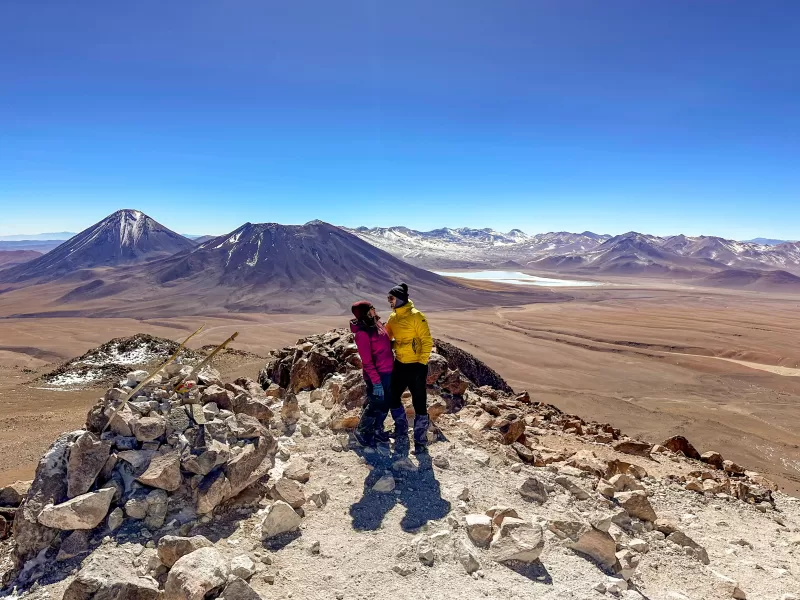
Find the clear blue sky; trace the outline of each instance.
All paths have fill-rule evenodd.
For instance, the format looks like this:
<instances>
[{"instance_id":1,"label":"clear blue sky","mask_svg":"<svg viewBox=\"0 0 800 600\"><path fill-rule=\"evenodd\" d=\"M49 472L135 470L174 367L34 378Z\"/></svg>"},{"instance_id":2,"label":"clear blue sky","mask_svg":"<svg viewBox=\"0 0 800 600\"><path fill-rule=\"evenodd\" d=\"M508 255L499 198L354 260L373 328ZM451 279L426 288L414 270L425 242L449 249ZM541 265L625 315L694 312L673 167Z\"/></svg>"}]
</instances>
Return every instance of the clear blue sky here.
<instances>
[{"instance_id":1,"label":"clear blue sky","mask_svg":"<svg viewBox=\"0 0 800 600\"><path fill-rule=\"evenodd\" d=\"M317 218L343 225L471 226L504 229L626 231L800 238L800 1L704 0L403 0L188 1L4 0L0 5L0 234L82 229L118 208L138 208L183 233L226 233L245 221L299 223Z\"/></svg>"}]
</instances>

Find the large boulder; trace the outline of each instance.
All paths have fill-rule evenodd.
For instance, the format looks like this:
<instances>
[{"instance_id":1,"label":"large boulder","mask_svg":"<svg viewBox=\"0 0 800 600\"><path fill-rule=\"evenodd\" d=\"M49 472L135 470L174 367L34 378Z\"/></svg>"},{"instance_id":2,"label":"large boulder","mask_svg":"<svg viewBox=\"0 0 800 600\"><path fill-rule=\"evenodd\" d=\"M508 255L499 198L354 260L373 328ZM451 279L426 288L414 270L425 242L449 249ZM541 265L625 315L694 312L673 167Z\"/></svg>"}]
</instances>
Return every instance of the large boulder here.
<instances>
[{"instance_id":1,"label":"large boulder","mask_svg":"<svg viewBox=\"0 0 800 600\"><path fill-rule=\"evenodd\" d=\"M98 525L105 519L116 490L109 488L105 488L97 491L84 494L57 505L49 504L45 506L39 514L38 519L40 524L53 529L64 530L92 529Z\"/></svg>"},{"instance_id":2,"label":"large boulder","mask_svg":"<svg viewBox=\"0 0 800 600\"><path fill-rule=\"evenodd\" d=\"M329 374L335 372L338 365L336 361L324 354L315 351L311 351L294 362L291 368L290 375L290 388L296 393L304 389L315 389L320 387L325 377Z\"/></svg>"},{"instance_id":3,"label":"large boulder","mask_svg":"<svg viewBox=\"0 0 800 600\"><path fill-rule=\"evenodd\" d=\"M60 532L39 523L38 516L46 505L59 504L67 499L67 475L69 447L84 431L75 431L60 435L39 461L33 481L24 501L17 512L13 527L13 533L15 541L14 560L16 566L20 567L28 560L33 558L42 550L50 546Z\"/></svg>"},{"instance_id":4,"label":"large boulder","mask_svg":"<svg viewBox=\"0 0 800 600\"><path fill-rule=\"evenodd\" d=\"M615 451L636 456L649 457L652 448L651 444L635 440L623 440L618 442L617 442L612 446Z\"/></svg>"},{"instance_id":5,"label":"large boulder","mask_svg":"<svg viewBox=\"0 0 800 600\"><path fill-rule=\"evenodd\" d=\"M432 385L436 383L440 377L446 373L449 367L446 359L437 353L433 352L430 356L428 366L427 384Z\"/></svg>"},{"instance_id":6,"label":"large boulder","mask_svg":"<svg viewBox=\"0 0 800 600\"><path fill-rule=\"evenodd\" d=\"M158 540L157 550L158 556L162 564L168 568L172 567L178 559L201 548L210 547L213 545L207 538L201 535L197 535L190 537L184 537L167 535Z\"/></svg>"},{"instance_id":7,"label":"large boulder","mask_svg":"<svg viewBox=\"0 0 800 600\"><path fill-rule=\"evenodd\" d=\"M198 487L197 492L196 510L198 514L206 514L211 512L218 505L227 498L232 496L230 482L222 469L217 469L206 476L202 479Z\"/></svg>"},{"instance_id":8,"label":"large boulder","mask_svg":"<svg viewBox=\"0 0 800 600\"><path fill-rule=\"evenodd\" d=\"M157 600L160 596L159 586L157 581L147 576L140 576L121 560L98 552L88 558L74 579L67 587L63 595L63 600Z\"/></svg>"},{"instance_id":9,"label":"large boulder","mask_svg":"<svg viewBox=\"0 0 800 600\"><path fill-rule=\"evenodd\" d=\"M227 583L229 572L228 562L214 547L203 547L183 556L176 561L169 572L164 589L164 600L202 600L206 595L222 588Z\"/></svg>"},{"instance_id":10,"label":"large boulder","mask_svg":"<svg viewBox=\"0 0 800 600\"><path fill-rule=\"evenodd\" d=\"M684 436L677 435L671 437L660 444L673 452L682 454L690 458L700 460L701 455L695 448Z\"/></svg>"},{"instance_id":11,"label":"large boulder","mask_svg":"<svg viewBox=\"0 0 800 600\"><path fill-rule=\"evenodd\" d=\"M0 507L18 507L26 496L32 485L32 481L15 481L15 482L4 487L0 488Z\"/></svg>"},{"instance_id":12,"label":"large boulder","mask_svg":"<svg viewBox=\"0 0 800 600\"><path fill-rule=\"evenodd\" d=\"M98 475L103 468L110 454L111 440L101 440L93 433L86 431L80 435L70 447L67 471L67 494L70 499L89 491L94 483Z\"/></svg>"},{"instance_id":13,"label":"large boulder","mask_svg":"<svg viewBox=\"0 0 800 600\"><path fill-rule=\"evenodd\" d=\"M224 472L231 485L230 497L234 496L265 475L274 465L274 457L277 451L277 443L271 434L267 433L256 440L254 444L249 444L237 455L228 461L224 467Z\"/></svg>"}]
</instances>

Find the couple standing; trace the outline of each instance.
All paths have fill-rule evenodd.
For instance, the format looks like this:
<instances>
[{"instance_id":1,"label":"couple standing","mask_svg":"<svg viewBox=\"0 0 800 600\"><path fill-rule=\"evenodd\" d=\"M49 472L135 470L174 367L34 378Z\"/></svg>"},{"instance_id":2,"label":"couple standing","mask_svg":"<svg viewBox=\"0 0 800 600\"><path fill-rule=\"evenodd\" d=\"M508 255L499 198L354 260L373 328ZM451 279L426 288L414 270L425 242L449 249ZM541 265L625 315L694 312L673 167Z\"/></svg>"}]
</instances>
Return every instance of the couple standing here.
<instances>
[{"instance_id":1,"label":"couple standing","mask_svg":"<svg viewBox=\"0 0 800 600\"><path fill-rule=\"evenodd\" d=\"M401 398L406 389L410 389L415 415L413 431L416 455L426 452L429 421L427 410L427 365L433 346L433 341L426 318L409 299L408 286L403 282L389 290L388 299L392 312L384 326L373 305L367 301L355 302L351 308L355 318L350 324L362 362L367 390L367 401L355 432L356 439L364 446L373 447L378 443L388 442L390 437L395 438L395 453L407 453L409 444L408 433L409 424ZM393 435L384 431L384 422L390 411L395 425Z\"/></svg>"}]
</instances>

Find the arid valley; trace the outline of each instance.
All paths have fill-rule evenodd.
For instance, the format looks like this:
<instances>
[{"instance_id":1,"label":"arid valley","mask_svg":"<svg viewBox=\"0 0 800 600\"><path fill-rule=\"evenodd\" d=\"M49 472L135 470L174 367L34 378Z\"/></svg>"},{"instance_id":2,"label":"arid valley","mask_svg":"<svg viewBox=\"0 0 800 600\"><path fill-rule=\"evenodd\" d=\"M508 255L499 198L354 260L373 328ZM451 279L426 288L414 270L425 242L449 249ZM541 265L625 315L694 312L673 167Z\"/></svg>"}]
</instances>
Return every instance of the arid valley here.
<instances>
[{"instance_id":1,"label":"arid valley","mask_svg":"<svg viewBox=\"0 0 800 600\"><path fill-rule=\"evenodd\" d=\"M563 290L571 301L455 311L427 311L434 336L464 347L498 371L517 390L527 389L534 400L553 404L564 411L614 425L630 435L655 443L675 434L685 435L701 451L712 449L775 480L786 494L800 493L800 303L797 296L744 291L716 290L626 278L625 284ZM149 319L105 318L0 318L0 456L0 484L31 477L39 457L58 433L81 425L91 404L103 393L105 386L74 391L40 389L35 378L61 363L115 337L144 333L179 340L205 322L206 327L189 345L193 347L219 343L234 331L241 332L233 347L253 355L221 358L226 375L255 377L268 350L294 343L299 337L347 325L348 317L253 313ZM26 307L5 305L5 315L24 312ZM380 309L382 298L370 298Z\"/></svg>"}]
</instances>

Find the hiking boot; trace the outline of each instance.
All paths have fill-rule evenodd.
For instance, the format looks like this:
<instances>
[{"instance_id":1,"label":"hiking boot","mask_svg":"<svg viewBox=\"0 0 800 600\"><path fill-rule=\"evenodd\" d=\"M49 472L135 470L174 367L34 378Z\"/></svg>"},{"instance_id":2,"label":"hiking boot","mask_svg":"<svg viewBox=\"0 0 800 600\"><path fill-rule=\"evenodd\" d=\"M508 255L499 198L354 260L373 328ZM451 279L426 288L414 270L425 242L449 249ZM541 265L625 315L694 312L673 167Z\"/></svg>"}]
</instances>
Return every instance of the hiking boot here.
<instances>
[{"instance_id":1,"label":"hiking boot","mask_svg":"<svg viewBox=\"0 0 800 600\"><path fill-rule=\"evenodd\" d=\"M427 433L430 425L430 421L428 415L417 415L414 420L414 442L420 444L427 445Z\"/></svg>"},{"instance_id":2,"label":"hiking boot","mask_svg":"<svg viewBox=\"0 0 800 600\"><path fill-rule=\"evenodd\" d=\"M417 455L423 455L427 454L428 451L427 444L422 444L415 441L414 446L414 454Z\"/></svg>"},{"instance_id":3,"label":"hiking boot","mask_svg":"<svg viewBox=\"0 0 800 600\"><path fill-rule=\"evenodd\" d=\"M407 438L408 436L409 422L404 407L400 407L391 409L391 415L395 424L394 433L389 435L397 439L404 437Z\"/></svg>"},{"instance_id":4,"label":"hiking boot","mask_svg":"<svg viewBox=\"0 0 800 600\"><path fill-rule=\"evenodd\" d=\"M358 424L354 432L354 436L360 445L366 447L375 447L376 443L374 436L376 418L368 408L363 410Z\"/></svg>"},{"instance_id":5,"label":"hiking boot","mask_svg":"<svg viewBox=\"0 0 800 600\"><path fill-rule=\"evenodd\" d=\"M388 443L391 435L389 432L385 431L383 425L387 415L388 415L388 411L376 411L375 416L375 427L373 435L374 438L377 443Z\"/></svg>"}]
</instances>

